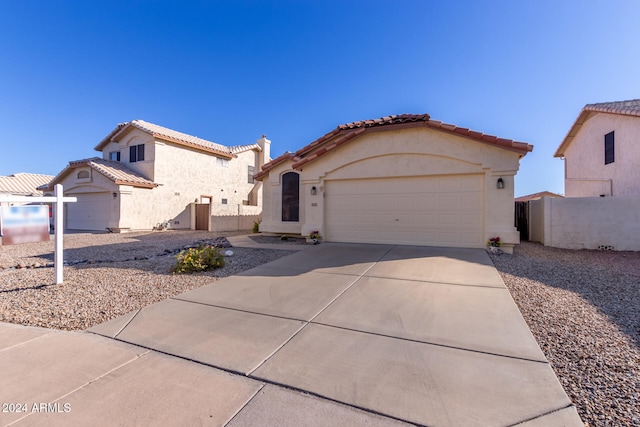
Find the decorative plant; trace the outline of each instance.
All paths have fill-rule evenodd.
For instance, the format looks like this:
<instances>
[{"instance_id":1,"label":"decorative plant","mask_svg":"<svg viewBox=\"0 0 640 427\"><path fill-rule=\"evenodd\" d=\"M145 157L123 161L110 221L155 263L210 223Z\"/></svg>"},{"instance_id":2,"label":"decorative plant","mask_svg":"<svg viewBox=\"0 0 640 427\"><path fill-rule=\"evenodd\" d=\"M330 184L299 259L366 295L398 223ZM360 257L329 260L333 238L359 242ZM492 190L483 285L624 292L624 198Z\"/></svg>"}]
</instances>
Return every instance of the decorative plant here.
<instances>
[{"instance_id":1,"label":"decorative plant","mask_svg":"<svg viewBox=\"0 0 640 427\"><path fill-rule=\"evenodd\" d=\"M313 240L318 240L320 238L319 231L313 231L309 233L309 238Z\"/></svg>"},{"instance_id":2,"label":"decorative plant","mask_svg":"<svg viewBox=\"0 0 640 427\"><path fill-rule=\"evenodd\" d=\"M215 246L205 246L201 245L197 248L191 248L181 251L176 257L176 264L172 267L171 272L176 273L191 273L211 270L223 267L225 263L223 254Z\"/></svg>"},{"instance_id":3,"label":"decorative plant","mask_svg":"<svg viewBox=\"0 0 640 427\"><path fill-rule=\"evenodd\" d=\"M258 221L254 221L253 229L253 233L259 233L259 227L261 222L259 219Z\"/></svg>"},{"instance_id":4,"label":"decorative plant","mask_svg":"<svg viewBox=\"0 0 640 427\"><path fill-rule=\"evenodd\" d=\"M488 240L487 245L491 247L500 247L502 244L500 237L493 237Z\"/></svg>"}]
</instances>

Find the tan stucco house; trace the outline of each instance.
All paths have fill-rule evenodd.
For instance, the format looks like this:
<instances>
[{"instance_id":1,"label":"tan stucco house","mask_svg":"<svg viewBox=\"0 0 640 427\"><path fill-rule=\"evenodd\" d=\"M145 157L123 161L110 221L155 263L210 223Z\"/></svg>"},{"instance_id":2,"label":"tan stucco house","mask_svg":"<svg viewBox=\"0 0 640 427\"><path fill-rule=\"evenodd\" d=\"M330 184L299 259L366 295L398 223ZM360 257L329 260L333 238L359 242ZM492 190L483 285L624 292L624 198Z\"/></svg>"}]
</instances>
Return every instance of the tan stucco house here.
<instances>
[{"instance_id":1,"label":"tan stucco house","mask_svg":"<svg viewBox=\"0 0 640 427\"><path fill-rule=\"evenodd\" d=\"M259 229L264 232L308 235L317 230L324 241L443 246L483 248L489 238L499 236L508 250L519 241L519 234L514 225L514 178L519 168L519 160L534 148L528 144L500 138L430 119L429 114L413 115L404 114L344 124L293 153L285 153L264 166L255 179L263 181L263 220Z\"/></svg>"},{"instance_id":2,"label":"tan stucco house","mask_svg":"<svg viewBox=\"0 0 640 427\"><path fill-rule=\"evenodd\" d=\"M151 229L163 224L169 228L184 229L223 230L229 225L236 227L243 218L250 225L260 216L262 200L261 183L254 181L253 176L269 157L270 141L264 136L252 144L229 147L140 120L120 124L95 147L102 156L70 162L44 189L50 192L55 184L63 183L65 195L77 197L78 202L66 205L66 228L80 230L110 230L116 232Z\"/></svg>"},{"instance_id":3,"label":"tan stucco house","mask_svg":"<svg viewBox=\"0 0 640 427\"><path fill-rule=\"evenodd\" d=\"M6 176L0 176L0 195L31 196L42 196L43 192L37 188L51 181L54 177L50 175L30 173L17 173Z\"/></svg>"},{"instance_id":4,"label":"tan stucco house","mask_svg":"<svg viewBox=\"0 0 640 427\"><path fill-rule=\"evenodd\" d=\"M579 197L640 196L640 143L640 100L589 104L584 107L554 155L565 160L565 197Z\"/></svg>"}]
</instances>

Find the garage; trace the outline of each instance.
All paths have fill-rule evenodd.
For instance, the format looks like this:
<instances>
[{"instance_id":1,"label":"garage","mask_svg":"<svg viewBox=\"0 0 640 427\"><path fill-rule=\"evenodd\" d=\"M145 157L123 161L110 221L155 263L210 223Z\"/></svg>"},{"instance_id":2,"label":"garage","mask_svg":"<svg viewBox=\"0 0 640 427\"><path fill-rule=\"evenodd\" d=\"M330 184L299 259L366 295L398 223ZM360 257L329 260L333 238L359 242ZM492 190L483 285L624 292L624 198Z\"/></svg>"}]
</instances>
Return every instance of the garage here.
<instances>
[{"instance_id":1,"label":"garage","mask_svg":"<svg viewBox=\"0 0 640 427\"><path fill-rule=\"evenodd\" d=\"M68 194L77 197L77 202L66 204L67 208L67 214L66 223L70 229L79 230L89 230L94 231L101 230L105 230L108 226L111 214L111 205L113 198L109 192L98 192L92 193Z\"/></svg>"},{"instance_id":2,"label":"garage","mask_svg":"<svg viewBox=\"0 0 640 427\"><path fill-rule=\"evenodd\" d=\"M319 234L321 241L332 242L482 248L489 239L500 237L502 251L510 253L521 237L514 225L514 181L521 159L534 148L526 143L499 137L431 119L428 114L403 114L343 124L294 152L287 152L264 165L255 178L263 182L263 210L260 231L270 233L297 234L304 236ZM284 184L290 175L297 175L299 186L291 203L289 192ZM295 210L294 215L283 215L291 209Z\"/></svg>"},{"instance_id":3,"label":"garage","mask_svg":"<svg viewBox=\"0 0 640 427\"><path fill-rule=\"evenodd\" d=\"M325 202L325 233L327 242L355 242L389 244L428 245L454 247L477 247L483 245L484 203L484 176L479 174L454 175L340 180L326 181Z\"/></svg>"}]
</instances>

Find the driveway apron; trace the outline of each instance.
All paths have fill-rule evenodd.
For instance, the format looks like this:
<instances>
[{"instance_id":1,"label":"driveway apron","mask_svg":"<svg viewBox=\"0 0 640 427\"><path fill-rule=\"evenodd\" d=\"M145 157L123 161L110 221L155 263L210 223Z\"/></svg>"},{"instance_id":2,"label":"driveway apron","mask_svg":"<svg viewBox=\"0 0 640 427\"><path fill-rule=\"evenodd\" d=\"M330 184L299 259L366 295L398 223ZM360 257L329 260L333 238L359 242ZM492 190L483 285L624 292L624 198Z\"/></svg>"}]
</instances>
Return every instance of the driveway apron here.
<instances>
[{"instance_id":1,"label":"driveway apron","mask_svg":"<svg viewBox=\"0 0 640 427\"><path fill-rule=\"evenodd\" d=\"M475 426L543 425L560 421L566 425L583 425L484 249L469 249L324 243L175 297L95 327L90 332L196 362L267 384L233 419L231 425L242 425L241 420L256 420L274 398L274 406L297 417L295 408L282 403L304 398L290 391L300 391L393 419L422 425Z\"/></svg>"}]
</instances>

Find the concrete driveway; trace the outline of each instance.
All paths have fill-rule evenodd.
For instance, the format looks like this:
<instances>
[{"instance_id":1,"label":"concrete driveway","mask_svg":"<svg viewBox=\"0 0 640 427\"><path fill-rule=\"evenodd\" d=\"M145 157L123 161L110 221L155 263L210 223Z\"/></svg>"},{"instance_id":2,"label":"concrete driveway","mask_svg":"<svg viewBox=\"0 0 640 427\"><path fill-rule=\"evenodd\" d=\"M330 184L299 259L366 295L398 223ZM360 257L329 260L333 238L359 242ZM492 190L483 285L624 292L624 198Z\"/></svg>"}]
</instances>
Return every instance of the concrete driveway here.
<instances>
[{"instance_id":1,"label":"concrete driveway","mask_svg":"<svg viewBox=\"0 0 640 427\"><path fill-rule=\"evenodd\" d=\"M63 400L79 411L76 420L95 420L96 408L88 409L96 399L101 402L100 411L119 415L123 422L145 419L138 407L156 408L148 420L179 424L192 418L204 423L234 425L400 425L406 423L434 426L582 426L580 419L534 339L485 250L325 243L186 293L90 329L89 337L130 362L109 362L113 367L91 385L69 393ZM60 418L37 417L44 424ZM156 395L161 403L148 401Z\"/></svg>"}]
</instances>

